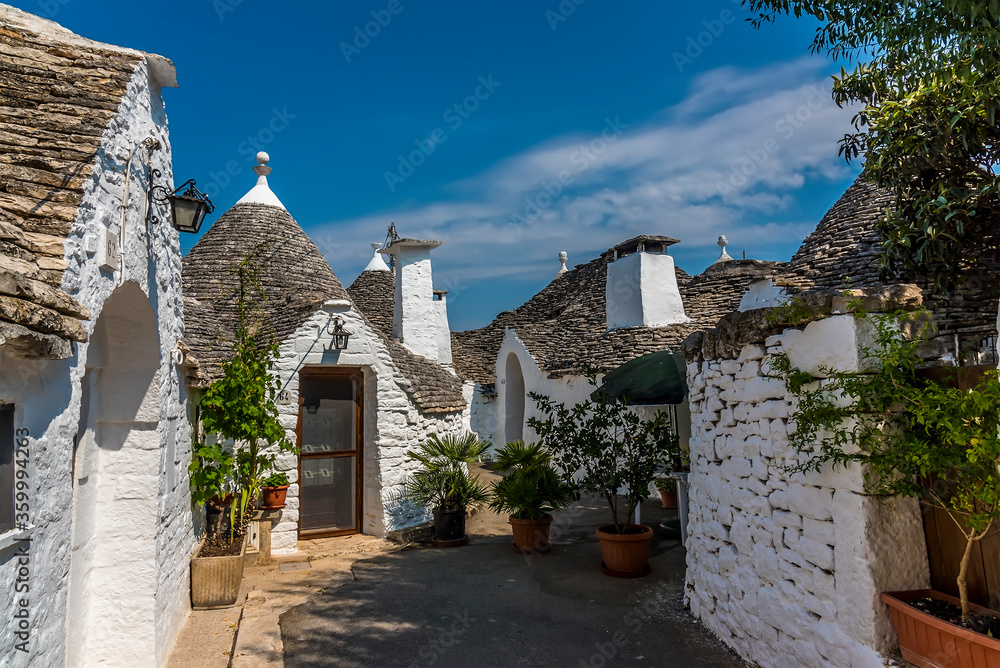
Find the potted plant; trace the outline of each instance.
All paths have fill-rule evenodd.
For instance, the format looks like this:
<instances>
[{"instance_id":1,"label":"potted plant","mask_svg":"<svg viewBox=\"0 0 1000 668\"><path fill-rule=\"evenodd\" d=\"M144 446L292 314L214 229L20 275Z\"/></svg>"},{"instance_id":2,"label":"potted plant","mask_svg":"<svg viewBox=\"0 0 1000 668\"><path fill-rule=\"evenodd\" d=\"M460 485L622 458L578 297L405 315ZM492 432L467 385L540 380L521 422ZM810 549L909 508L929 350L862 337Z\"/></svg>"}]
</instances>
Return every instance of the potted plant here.
<instances>
[{"instance_id":1,"label":"potted plant","mask_svg":"<svg viewBox=\"0 0 1000 668\"><path fill-rule=\"evenodd\" d=\"M817 470L825 464L864 466L866 491L882 497L908 496L945 511L964 534L965 542L957 579L958 599L932 590L883 593L899 638L903 658L919 666L961 666L973 654L989 657L986 665L1000 664L1000 640L994 637L1000 628L993 612L969 603L967 576L974 545L1000 526L1000 382L994 369L970 389L944 385L925 378L920 350L934 332L927 318L901 313L870 318L876 329L875 346L859 351L868 364L865 373L848 373L824 369L825 381L819 386L811 375L792 368L787 357L780 356L771 361L799 402L793 419L797 427L791 443L805 456L799 464L786 468L790 471Z\"/></svg>"},{"instance_id":2,"label":"potted plant","mask_svg":"<svg viewBox=\"0 0 1000 668\"><path fill-rule=\"evenodd\" d=\"M266 510L278 510L285 507L287 491L290 483L287 473L283 472L274 472L262 481L260 508Z\"/></svg>"},{"instance_id":3,"label":"potted plant","mask_svg":"<svg viewBox=\"0 0 1000 668\"><path fill-rule=\"evenodd\" d=\"M549 551L549 532L552 521L551 512L564 508L574 501L576 497L572 486L566 483L556 471L551 468L551 455L538 443L527 444L519 440L507 444L497 451L493 468L501 472L503 477L492 484L490 508L499 513L508 513L514 539L515 548L526 554L543 553Z\"/></svg>"},{"instance_id":4,"label":"potted plant","mask_svg":"<svg viewBox=\"0 0 1000 668\"><path fill-rule=\"evenodd\" d=\"M677 480L669 477L659 477L654 482L661 499L661 508L668 509L678 508L678 503Z\"/></svg>"},{"instance_id":5,"label":"potted plant","mask_svg":"<svg viewBox=\"0 0 1000 668\"><path fill-rule=\"evenodd\" d=\"M191 567L192 605L202 608L225 607L234 604L238 597L249 525L263 481L263 472L274 467L275 453L265 451L273 445L284 451L295 452L278 420L275 399L280 385L273 369L278 350L263 321L261 304L265 301L257 255L267 246L267 241L231 267L230 274L238 280L232 295L236 314L236 327L231 357L221 365L221 376L208 387L200 402L202 427L216 442L197 448L190 467L193 504L217 508L228 504L228 531L221 531L223 518L215 521L215 531L207 537L193 558Z\"/></svg>"},{"instance_id":6,"label":"potted plant","mask_svg":"<svg viewBox=\"0 0 1000 668\"><path fill-rule=\"evenodd\" d=\"M230 273L237 281L231 295L237 317L232 356L221 365L221 376L210 385L200 402L202 422L206 433L233 444L235 501L231 507L231 522L235 536L245 536L263 486L264 471L274 468L276 457L274 450L294 453L298 450L288 439L279 421L275 400L280 388L280 379L273 369L279 349L264 319L262 305L267 300L260 279L261 270L258 255L269 246L269 242L263 242L230 269Z\"/></svg>"},{"instance_id":7,"label":"potted plant","mask_svg":"<svg viewBox=\"0 0 1000 668\"><path fill-rule=\"evenodd\" d=\"M190 488L195 507L204 506L207 512L206 535L191 561L191 605L198 610L232 606L237 600L243 573L246 542L242 536L236 541L231 526L226 521L235 496L232 490L234 486L234 458L230 451L217 443L202 445L194 443L194 454L190 468Z\"/></svg>"},{"instance_id":8,"label":"potted plant","mask_svg":"<svg viewBox=\"0 0 1000 668\"><path fill-rule=\"evenodd\" d=\"M480 461L491 445L473 434L467 433L462 436L449 435L445 436L432 435L415 450L407 452L407 457L419 464L419 468L404 484L404 495L412 504L433 508L435 533L434 544L440 546L452 546L468 543L468 538L465 533L465 524L467 509L481 505L487 501L487 488L469 473L468 464Z\"/></svg>"},{"instance_id":9,"label":"potted plant","mask_svg":"<svg viewBox=\"0 0 1000 668\"><path fill-rule=\"evenodd\" d=\"M649 573L648 554L653 531L650 527L631 523L637 505L648 496L650 485L656 476L677 454L677 439L668 414L662 412L649 419L643 418L629 406L626 398L612 398L597 388L588 400L569 407L536 393L530 394L543 418L533 417L528 421L552 455L553 461L574 490L602 496L608 503L613 522L597 529L604 561L601 568L608 574L619 577L638 577ZM596 374L589 372L590 381L596 388Z\"/></svg>"}]
</instances>

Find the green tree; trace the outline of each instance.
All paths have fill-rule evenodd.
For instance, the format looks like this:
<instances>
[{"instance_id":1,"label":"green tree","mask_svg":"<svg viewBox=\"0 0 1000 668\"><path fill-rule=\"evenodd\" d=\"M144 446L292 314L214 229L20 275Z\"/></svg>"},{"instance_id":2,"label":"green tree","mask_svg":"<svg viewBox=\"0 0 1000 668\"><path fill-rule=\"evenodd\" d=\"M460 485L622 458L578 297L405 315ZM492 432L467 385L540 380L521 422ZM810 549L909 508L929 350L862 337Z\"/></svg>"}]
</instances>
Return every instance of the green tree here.
<instances>
[{"instance_id":1,"label":"green tree","mask_svg":"<svg viewBox=\"0 0 1000 668\"><path fill-rule=\"evenodd\" d=\"M553 463L576 493L582 492L602 496L608 504L617 534L628 533L636 508L649 494L649 487L658 474L680 456L678 439L668 413L660 412L650 419L645 419L632 409L625 398L612 398L596 387L596 372L588 371L589 380L596 390L589 399L569 407L537 392L529 394L542 417L531 417L527 423L537 432L541 443L551 455ZM624 489L624 505L618 495Z\"/></svg>"},{"instance_id":2,"label":"green tree","mask_svg":"<svg viewBox=\"0 0 1000 668\"><path fill-rule=\"evenodd\" d=\"M275 455L263 452L268 447L275 444L283 451L295 452L295 446L287 439L284 429L279 423L275 399L280 387L279 377L272 370L278 355L278 346L264 321L262 305L267 301L260 276L262 271L260 256L268 244L264 242L232 267L228 275L236 281L232 293L236 315L236 330L234 335L232 356L221 365L222 374L206 391L200 404L205 432L234 443L233 475L238 497L232 508L233 515L238 515L240 523L232 522L238 536L245 532L266 471L274 467Z\"/></svg>"},{"instance_id":3,"label":"green tree","mask_svg":"<svg viewBox=\"0 0 1000 668\"><path fill-rule=\"evenodd\" d=\"M820 21L810 51L827 54L851 67L833 77L833 97L838 105L858 104L859 108L853 119L854 131L842 138L840 152L847 160L864 157L863 179L892 193L893 203L878 229L884 240L882 266L885 276L915 271L932 277L938 290L947 291L954 287L984 249L997 247L1000 178L997 174L1000 100L1000 0L743 0L754 14L754 27L775 21L780 15L808 16Z\"/></svg>"},{"instance_id":4,"label":"green tree","mask_svg":"<svg viewBox=\"0 0 1000 668\"><path fill-rule=\"evenodd\" d=\"M934 333L925 316L902 313L870 317L877 333L875 345L859 350L869 367L861 374L822 369L825 379L820 383L808 373L793 368L786 354L770 358L769 368L783 377L791 394L798 402L790 421L797 425L790 444L801 454L800 462L783 467L789 472L819 471L826 465L862 465L866 491L880 497L900 496L915 497L925 504L944 510L965 536L966 542L957 580L964 622L970 619L967 576L973 546L1000 526L1000 387L996 370L989 370L974 390L964 390L928 381L919 371L924 362L919 351ZM910 339L900 333L911 332Z\"/></svg>"}]
</instances>

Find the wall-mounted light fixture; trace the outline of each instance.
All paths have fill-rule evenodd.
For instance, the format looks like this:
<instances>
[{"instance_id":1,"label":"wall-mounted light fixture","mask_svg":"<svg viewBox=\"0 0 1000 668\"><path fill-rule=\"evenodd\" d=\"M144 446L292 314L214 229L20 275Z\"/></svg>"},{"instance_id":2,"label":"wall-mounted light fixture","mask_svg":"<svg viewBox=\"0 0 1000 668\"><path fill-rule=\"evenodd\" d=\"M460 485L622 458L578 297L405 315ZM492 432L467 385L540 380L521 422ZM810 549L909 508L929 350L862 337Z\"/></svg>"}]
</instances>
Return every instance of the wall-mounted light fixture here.
<instances>
[{"instance_id":1,"label":"wall-mounted light fixture","mask_svg":"<svg viewBox=\"0 0 1000 668\"><path fill-rule=\"evenodd\" d=\"M156 169L150 169L150 189L148 194L147 223L159 224L160 220L152 211L153 202L170 203L172 224L180 232L197 233L206 215L214 211L214 205L208 197L197 189L195 179L190 179L171 193L164 186L154 185L153 179L162 177L160 170Z\"/></svg>"},{"instance_id":2,"label":"wall-mounted light fixture","mask_svg":"<svg viewBox=\"0 0 1000 668\"><path fill-rule=\"evenodd\" d=\"M332 345L331 349L342 350L348 348L348 341L351 334L343 329L343 321L341 317L337 316L331 316L330 323L331 327L330 332L332 335Z\"/></svg>"}]
</instances>

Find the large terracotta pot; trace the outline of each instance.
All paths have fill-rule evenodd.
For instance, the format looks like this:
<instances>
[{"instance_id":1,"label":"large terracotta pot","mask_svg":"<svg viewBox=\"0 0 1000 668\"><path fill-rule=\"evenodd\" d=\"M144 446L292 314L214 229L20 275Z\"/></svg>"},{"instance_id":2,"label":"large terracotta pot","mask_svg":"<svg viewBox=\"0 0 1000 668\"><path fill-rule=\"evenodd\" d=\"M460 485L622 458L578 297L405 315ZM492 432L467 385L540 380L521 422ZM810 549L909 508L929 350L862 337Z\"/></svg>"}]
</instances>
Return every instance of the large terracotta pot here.
<instances>
[{"instance_id":1,"label":"large terracotta pot","mask_svg":"<svg viewBox=\"0 0 1000 668\"><path fill-rule=\"evenodd\" d=\"M544 553L550 550L549 539L550 526L554 518L550 516L537 520L521 520L512 516L508 519L511 524L515 547L526 553Z\"/></svg>"},{"instance_id":2,"label":"large terracotta pot","mask_svg":"<svg viewBox=\"0 0 1000 668\"><path fill-rule=\"evenodd\" d=\"M191 560L191 595L192 607L196 609L210 609L230 607L235 604L238 598L244 568L247 543L247 536L244 537L240 554L217 557L200 557L202 546Z\"/></svg>"},{"instance_id":3,"label":"large terracotta pot","mask_svg":"<svg viewBox=\"0 0 1000 668\"><path fill-rule=\"evenodd\" d=\"M909 601L928 597L959 605L960 599L929 589L883 593L880 599L889 606L890 617L896 630L903 658L921 668L1000 668L1000 639L990 637L947 622L908 605ZM1000 616L1000 614L978 605L970 604L973 612Z\"/></svg>"},{"instance_id":4,"label":"large terracotta pot","mask_svg":"<svg viewBox=\"0 0 1000 668\"><path fill-rule=\"evenodd\" d=\"M661 500L661 507L667 509L678 508L678 493L676 489L673 490L658 490Z\"/></svg>"},{"instance_id":5,"label":"large terracotta pot","mask_svg":"<svg viewBox=\"0 0 1000 668\"><path fill-rule=\"evenodd\" d=\"M640 530L635 533L615 534L615 526L611 524L599 527L596 532L600 542L603 561L602 568L606 574L618 577L640 577L650 572L648 561L653 530L649 527L644 525L629 525L629 529Z\"/></svg>"},{"instance_id":6,"label":"large terracotta pot","mask_svg":"<svg viewBox=\"0 0 1000 668\"><path fill-rule=\"evenodd\" d=\"M285 485L274 487L266 487L262 488L260 508L267 510L277 510L285 507L286 503L286 496L289 485Z\"/></svg>"}]
</instances>

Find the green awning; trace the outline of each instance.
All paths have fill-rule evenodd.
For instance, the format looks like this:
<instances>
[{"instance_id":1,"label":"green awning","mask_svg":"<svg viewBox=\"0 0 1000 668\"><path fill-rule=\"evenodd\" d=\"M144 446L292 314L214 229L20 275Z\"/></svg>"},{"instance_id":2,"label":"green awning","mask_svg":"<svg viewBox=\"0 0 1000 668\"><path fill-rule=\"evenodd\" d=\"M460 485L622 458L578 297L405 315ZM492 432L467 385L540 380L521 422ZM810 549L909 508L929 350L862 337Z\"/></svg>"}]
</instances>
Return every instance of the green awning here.
<instances>
[{"instance_id":1,"label":"green awning","mask_svg":"<svg viewBox=\"0 0 1000 668\"><path fill-rule=\"evenodd\" d=\"M618 367L606 375L599 390L614 398L626 396L631 404L645 405L654 404L681 404L687 394L686 377L686 365L682 354L661 351L642 356Z\"/></svg>"}]
</instances>

